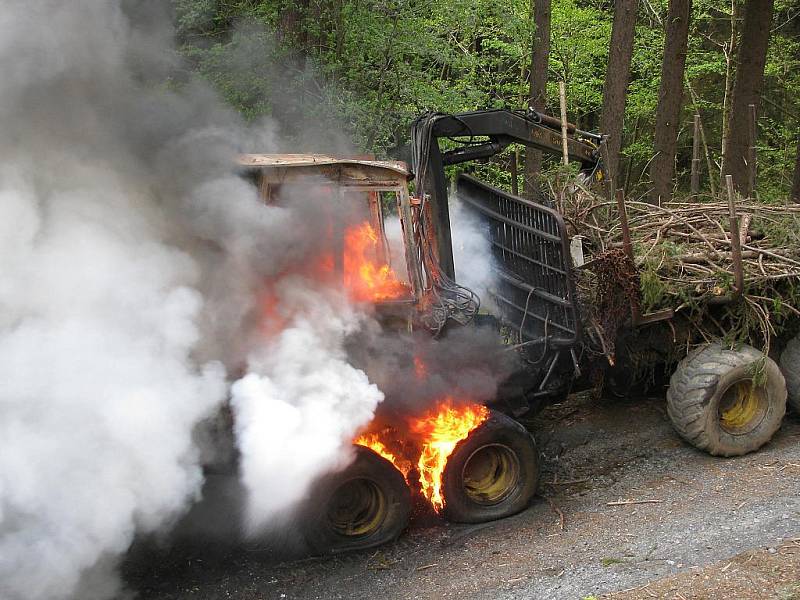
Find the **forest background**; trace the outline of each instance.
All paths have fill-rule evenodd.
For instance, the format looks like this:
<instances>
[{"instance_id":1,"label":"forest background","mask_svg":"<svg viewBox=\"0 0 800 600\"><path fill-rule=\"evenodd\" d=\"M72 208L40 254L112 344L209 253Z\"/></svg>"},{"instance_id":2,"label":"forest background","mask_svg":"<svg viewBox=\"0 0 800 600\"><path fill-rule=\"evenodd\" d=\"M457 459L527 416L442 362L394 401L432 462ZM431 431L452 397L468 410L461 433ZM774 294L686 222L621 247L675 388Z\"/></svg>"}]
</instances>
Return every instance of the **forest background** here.
<instances>
[{"instance_id":1,"label":"forest background","mask_svg":"<svg viewBox=\"0 0 800 600\"><path fill-rule=\"evenodd\" d=\"M445 0L173 0L181 52L193 71L210 81L231 105L253 122L268 116L281 126L282 151L311 152L338 150L347 138L355 151L408 160L411 120L426 111L451 113L486 108L524 108L533 103L551 114L559 115L558 81L566 82L568 119L583 130L616 129L619 151L612 145L616 187L624 187L629 195L652 195L654 174L668 172L669 194L685 194L689 191L695 114L701 117L703 150L699 192L720 189L724 140L730 133L732 97L742 48L753 49L744 16L768 22L766 59L757 104L758 197L768 201L800 200L800 1L789 0ZM526 168L525 148L513 147L477 168L484 179L508 189L526 190L525 177L540 168L529 151ZM667 131L658 120L661 74L681 61L680 12L686 22L683 85L670 90L678 107L673 136L674 159L657 148ZM604 109L604 85L621 76L624 120ZM620 39L626 26L631 32L628 72ZM679 49L664 52L665 38L677 33ZM544 57L541 36L549 28Z\"/></svg>"}]
</instances>

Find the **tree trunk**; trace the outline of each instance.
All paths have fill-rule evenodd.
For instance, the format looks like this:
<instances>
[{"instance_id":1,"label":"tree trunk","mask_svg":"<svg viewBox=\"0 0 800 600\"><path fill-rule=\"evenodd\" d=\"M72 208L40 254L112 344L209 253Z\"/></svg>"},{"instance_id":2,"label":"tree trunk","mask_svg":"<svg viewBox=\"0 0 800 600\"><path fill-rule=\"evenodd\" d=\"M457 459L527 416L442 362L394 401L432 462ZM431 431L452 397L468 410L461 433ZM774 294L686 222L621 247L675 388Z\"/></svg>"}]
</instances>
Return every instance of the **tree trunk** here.
<instances>
[{"instance_id":1,"label":"tree trunk","mask_svg":"<svg viewBox=\"0 0 800 600\"><path fill-rule=\"evenodd\" d=\"M729 133L730 101L733 88L734 75L733 77L735 59L738 52L738 36L739 4L740 0L731 0L731 12L730 25L731 33L728 45L724 50L726 65L725 88L723 99L722 120L721 132L722 131L721 148L723 156L728 142Z\"/></svg>"},{"instance_id":2,"label":"tree trunk","mask_svg":"<svg viewBox=\"0 0 800 600\"><path fill-rule=\"evenodd\" d=\"M309 0L302 0L298 2L292 2L286 5L279 13L279 18L277 32L279 39L298 46L305 56L312 53L311 41L309 38L309 29L306 21L309 11Z\"/></svg>"},{"instance_id":3,"label":"tree trunk","mask_svg":"<svg viewBox=\"0 0 800 600\"><path fill-rule=\"evenodd\" d=\"M546 106L546 88L548 71L550 44L551 12L551 0L531 0L531 9L533 14L535 29L533 38L530 77L530 93L529 98L530 106L539 111L544 111ZM524 189L526 197L532 198L537 186L537 178L541 168L542 152L526 147L525 154L525 166Z\"/></svg>"},{"instance_id":4,"label":"tree trunk","mask_svg":"<svg viewBox=\"0 0 800 600\"><path fill-rule=\"evenodd\" d=\"M603 93L603 106L601 120L601 132L609 136L607 143L609 164L605 165L609 177L616 181L619 170L619 156L621 152L627 88L629 81L637 12L638 0L616 0L608 63Z\"/></svg>"},{"instance_id":5,"label":"tree trunk","mask_svg":"<svg viewBox=\"0 0 800 600\"><path fill-rule=\"evenodd\" d=\"M671 195L677 146L677 139L679 120L683 97L683 83L688 37L689 20L691 9L691 0L670 0L666 24L666 36L655 128L654 150L656 154L651 163L650 172L653 185L650 201L655 204L668 201Z\"/></svg>"},{"instance_id":6,"label":"tree trunk","mask_svg":"<svg viewBox=\"0 0 800 600\"><path fill-rule=\"evenodd\" d=\"M791 194L791 199L795 202L800 203L800 137L798 137L798 147L792 187Z\"/></svg>"},{"instance_id":7,"label":"tree trunk","mask_svg":"<svg viewBox=\"0 0 800 600\"><path fill-rule=\"evenodd\" d=\"M342 0L337 0L332 3L333 16L333 20L335 28L335 55L338 63L340 63L344 49L345 37L344 10Z\"/></svg>"},{"instance_id":8,"label":"tree trunk","mask_svg":"<svg viewBox=\"0 0 800 600\"><path fill-rule=\"evenodd\" d=\"M749 105L754 104L758 115L773 12L774 0L748 0L745 7L741 41L739 47L736 75L731 100L731 108L728 139L723 157L723 173L732 175L735 188L741 193L746 193L749 179L748 157L750 143L751 117Z\"/></svg>"}]
</instances>

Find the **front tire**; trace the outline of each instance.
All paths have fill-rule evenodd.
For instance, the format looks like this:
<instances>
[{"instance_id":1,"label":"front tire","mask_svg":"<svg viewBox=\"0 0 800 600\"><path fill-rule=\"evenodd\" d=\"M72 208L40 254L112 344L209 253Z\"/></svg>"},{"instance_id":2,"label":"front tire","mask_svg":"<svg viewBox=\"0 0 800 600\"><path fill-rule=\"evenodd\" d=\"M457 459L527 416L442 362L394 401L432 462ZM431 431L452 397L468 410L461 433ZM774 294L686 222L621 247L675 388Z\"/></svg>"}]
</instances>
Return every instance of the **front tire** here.
<instances>
[{"instance_id":1,"label":"front tire","mask_svg":"<svg viewBox=\"0 0 800 600\"><path fill-rule=\"evenodd\" d=\"M718 342L696 349L680 362L671 379L667 397L667 412L678 434L695 447L712 455L727 456L742 455L756 450L769 441L780 426L785 412L787 392L784 378L775 362L756 349L745 345L733 351Z\"/></svg>"},{"instance_id":2,"label":"front tire","mask_svg":"<svg viewBox=\"0 0 800 600\"><path fill-rule=\"evenodd\" d=\"M448 520L465 523L480 523L507 517L517 513L527 507L537 490L539 478L539 456L533 437L520 423L501 413L492 410L489 418L456 446L448 460L442 476L443 495L445 504L442 514Z\"/></svg>"},{"instance_id":3,"label":"front tire","mask_svg":"<svg viewBox=\"0 0 800 600\"><path fill-rule=\"evenodd\" d=\"M411 508L411 494L403 476L390 462L366 447L355 446L355 461L344 471L325 476L314 485L311 496L301 514L301 526L308 545L315 554L330 554L371 548L396 539L408 525Z\"/></svg>"}]
</instances>

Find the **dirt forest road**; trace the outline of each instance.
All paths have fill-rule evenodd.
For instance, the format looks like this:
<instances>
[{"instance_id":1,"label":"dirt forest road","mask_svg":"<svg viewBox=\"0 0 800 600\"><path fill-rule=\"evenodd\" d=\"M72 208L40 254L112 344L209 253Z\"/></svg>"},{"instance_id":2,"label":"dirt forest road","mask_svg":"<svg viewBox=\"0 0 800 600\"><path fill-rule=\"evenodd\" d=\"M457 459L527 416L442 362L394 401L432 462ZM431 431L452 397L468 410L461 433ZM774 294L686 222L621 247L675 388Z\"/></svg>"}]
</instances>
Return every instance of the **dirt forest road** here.
<instances>
[{"instance_id":1,"label":"dirt forest road","mask_svg":"<svg viewBox=\"0 0 800 600\"><path fill-rule=\"evenodd\" d=\"M592 596L620 599L657 598L759 598L800 598L800 419L789 415L773 441L758 453L734 459L711 458L684 444L672 430L665 413L663 399L597 400L584 395L547 409L526 424L534 431L544 458L541 492L527 511L503 521L475 526L453 525L422 517L397 542L369 552L336 557L279 562L253 549L230 549L210 557L190 553L141 553L125 565L126 583L144 599L370 599L374 598L577 599Z\"/></svg>"}]
</instances>

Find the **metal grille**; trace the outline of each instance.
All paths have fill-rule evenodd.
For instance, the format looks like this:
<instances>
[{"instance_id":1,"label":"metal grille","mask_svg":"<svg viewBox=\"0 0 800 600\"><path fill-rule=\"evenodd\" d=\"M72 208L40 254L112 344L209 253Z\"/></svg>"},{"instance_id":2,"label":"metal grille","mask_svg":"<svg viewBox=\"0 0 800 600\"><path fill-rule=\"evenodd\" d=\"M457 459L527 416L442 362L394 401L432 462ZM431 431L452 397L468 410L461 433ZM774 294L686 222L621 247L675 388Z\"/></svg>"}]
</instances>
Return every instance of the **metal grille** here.
<instances>
[{"instance_id":1,"label":"metal grille","mask_svg":"<svg viewBox=\"0 0 800 600\"><path fill-rule=\"evenodd\" d=\"M577 340L577 309L570 271L569 246L563 219L558 212L547 207L512 195L462 174L457 180L457 192L460 200L473 210L488 231L491 243L496 280L492 294L503 319L518 331L521 342L544 342L554 345L573 345Z\"/></svg>"}]
</instances>

